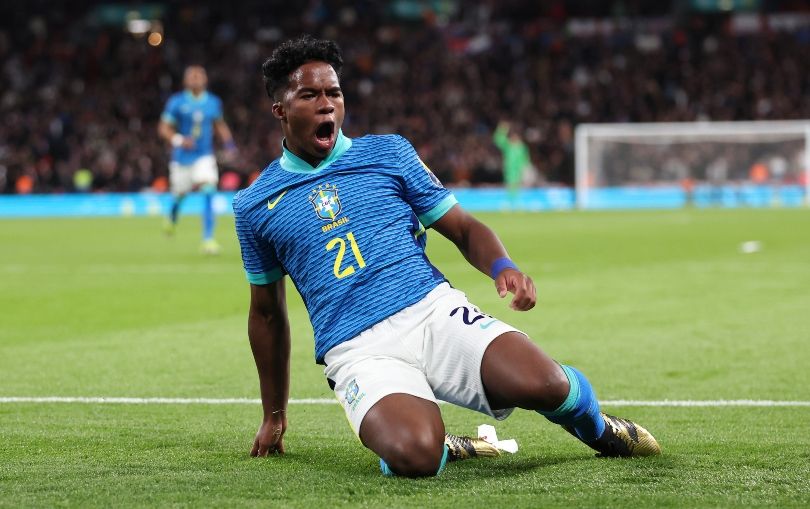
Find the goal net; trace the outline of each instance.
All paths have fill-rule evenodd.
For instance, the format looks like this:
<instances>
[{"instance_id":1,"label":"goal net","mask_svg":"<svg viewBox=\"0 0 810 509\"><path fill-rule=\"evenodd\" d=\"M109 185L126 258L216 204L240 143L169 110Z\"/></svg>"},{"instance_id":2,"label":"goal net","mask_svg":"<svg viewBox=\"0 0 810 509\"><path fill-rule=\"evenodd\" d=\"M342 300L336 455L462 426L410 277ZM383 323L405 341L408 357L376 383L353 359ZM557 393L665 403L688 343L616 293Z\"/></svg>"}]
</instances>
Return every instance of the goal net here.
<instances>
[{"instance_id":1,"label":"goal net","mask_svg":"<svg viewBox=\"0 0 810 509\"><path fill-rule=\"evenodd\" d=\"M576 184L576 199L578 208L617 208L701 206L796 206L810 204L810 121L758 121L752 122L643 123L631 124L582 124L577 127L575 138Z\"/></svg>"}]
</instances>

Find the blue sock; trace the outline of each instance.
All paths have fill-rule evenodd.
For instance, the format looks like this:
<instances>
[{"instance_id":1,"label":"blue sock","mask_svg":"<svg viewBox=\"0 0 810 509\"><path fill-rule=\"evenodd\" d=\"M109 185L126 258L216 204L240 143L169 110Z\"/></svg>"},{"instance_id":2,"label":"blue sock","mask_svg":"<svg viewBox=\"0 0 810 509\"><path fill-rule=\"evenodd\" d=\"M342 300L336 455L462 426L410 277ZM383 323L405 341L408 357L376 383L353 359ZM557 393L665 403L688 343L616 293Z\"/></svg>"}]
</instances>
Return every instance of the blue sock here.
<instances>
[{"instance_id":1,"label":"blue sock","mask_svg":"<svg viewBox=\"0 0 810 509\"><path fill-rule=\"evenodd\" d=\"M572 427L581 440L587 443L597 440L603 434L605 427L604 421L600 414L600 408L591 384L579 370L569 366L560 365L569 381L570 389L567 398L556 410L548 412L539 412L552 422L563 425Z\"/></svg>"},{"instance_id":2,"label":"blue sock","mask_svg":"<svg viewBox=\"0 0 810 509\"><path fill-rule=\"evenodd\" d=\"M396 476L396 475L382 458L380 458L380 467L381 471L384 476L391 477Z\"/></svg>"},{"instance_id":3,"label":"blue sock","mask_svg":"<svg viewBox=\"0 0 810 509\"><path fill-rule=\"evenodd\" d=\"M444 469L447 463L449 450L446 446L443 446L443 453L438 470L437 469L436 475L439 475ZM385 461L380 457L380 468L384 476L392 477L396 475L389 467Z\"/></svg>"},{"instance_id":4,"label":"blue sock","mask_svg":"<svg viewBox=\"0 0 810 509\"><path fill-rule=\"evenodd\" d=\"M178 220L178 217L181 203L183 199L183 196L176 196L173 201L170 213L170 220L172 224L176 224Z\"/></svg>"},{"instance_id":5,"label":"blue sock","mask_svg":"<svg viewBox=\"0 0 810 509\"><path fill-rule=\"evenodd\" d=\"M203 239L208 240L213 238L213 234L215 219L212 202L213 194L207 191L203 196L204 201L203 206L202 220L203 224Z\"/></svg>"}]
</instances>

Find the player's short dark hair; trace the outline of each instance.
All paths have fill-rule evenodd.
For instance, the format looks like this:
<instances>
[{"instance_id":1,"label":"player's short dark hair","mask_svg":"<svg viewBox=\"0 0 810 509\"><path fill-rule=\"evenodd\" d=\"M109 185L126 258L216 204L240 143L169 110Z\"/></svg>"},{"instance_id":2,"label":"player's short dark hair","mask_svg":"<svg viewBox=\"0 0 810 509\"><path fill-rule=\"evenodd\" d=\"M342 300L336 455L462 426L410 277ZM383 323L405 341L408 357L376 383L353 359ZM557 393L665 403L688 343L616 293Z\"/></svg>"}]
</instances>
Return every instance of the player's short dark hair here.
<instances>
[{"instance_id":1,"label":"player's short dark hair","mask_svg":"<svg viewBox=\"0 0 810 509\"><path fill-rule=\"evenodd\" d=\"M298 38L285 41L274 50L271 55L263 64L262 70L265 87L269 97L273 99L277 91L288 84L290 74L305 63L313 61L322 61L331 65L340 79L343 62L340 48L334 41L317 39L309 35L304 35Z\"/></svg>"}]
</instances>

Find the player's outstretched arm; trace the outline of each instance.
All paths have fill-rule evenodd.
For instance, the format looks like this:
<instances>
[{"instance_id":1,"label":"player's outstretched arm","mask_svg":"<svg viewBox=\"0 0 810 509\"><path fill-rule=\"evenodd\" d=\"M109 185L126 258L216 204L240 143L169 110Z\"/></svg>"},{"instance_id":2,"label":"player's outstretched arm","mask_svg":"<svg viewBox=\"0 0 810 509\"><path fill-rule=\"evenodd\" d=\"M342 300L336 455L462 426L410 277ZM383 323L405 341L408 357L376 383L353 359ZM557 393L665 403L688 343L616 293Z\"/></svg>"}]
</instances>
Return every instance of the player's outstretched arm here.
<instances>
[{"instance_id":1,"label":"player's outstretched arm","mask_svg":"<svg viewBox=\"0 0 810 509\"><path fill-rule=\"evenodd\" d=\"M220 119L214 122L214 128L216 135L223 146L226 150L234 150L236 148L232 133L227 123L224 120Z\"/></svg>"},{"instance_id":2,"label":"player's outstretched arm","mask_svg":"<svg viewBox=\"0 0 810 509\"><path fill-rule=\"evenodd\" d=\"M178 133L174 125L164 120L160 120L158 124L158 133L161 138L173 147L193 148L195 144L193 138L184 136Z\"/></svg>"},{"instance_id":3,"label":"player's outstretched arm","mask_svg":"<svg viewBox=\"0 0 810 509\"><path fill-rule=\"evenodd\" d=\"M533 308L536 302L536 288L531 278L517 269L514 264L508 263L508 255L501 241L493 231L464 210L459 205L455 205L443 216L430 226L454 243L469 262L480 271L494 279L499 296L503 298L511 292L514 296L509 306L513 309L523 311Z\"/></svg>"},{"instance_id":4,"label":"player's outstretched arm","mask_svg":"<svg viewBox=\"0 0 810 509\"><path fill-rule=\"evenodd\" d=\"M251 285L251 296L248 323L248 334L259 376L260 390L264 415L262 423L256 435L250 454L254 456L264 456L276 453L284 454L283 436L287 426L286 412L289 394L290 335L286 304L285 284L283 278L268 285Z\"/></svg>"}]
</instances>

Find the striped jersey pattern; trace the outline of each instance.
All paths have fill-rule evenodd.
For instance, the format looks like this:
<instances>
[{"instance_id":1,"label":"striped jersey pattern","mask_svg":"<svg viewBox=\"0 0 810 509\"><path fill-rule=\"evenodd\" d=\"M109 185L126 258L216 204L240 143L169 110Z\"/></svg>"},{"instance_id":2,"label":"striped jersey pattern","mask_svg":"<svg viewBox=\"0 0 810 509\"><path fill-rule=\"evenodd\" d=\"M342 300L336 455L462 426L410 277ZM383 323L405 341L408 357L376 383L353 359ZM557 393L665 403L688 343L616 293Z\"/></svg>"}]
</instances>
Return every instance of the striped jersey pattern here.
<instances>
[{"instance_id":1,"label":"striped jersey pattern","mask_svg":"<svg viewBox=\"0 0 810 509\"><path fill-rule=\"evenodd\" d=\"M272 162L252 185L234 196L236 228L247 278L253 284L269 284L289 274L306 305L314 331L316 362L321 363L328 350L421 299L446 278L427 260L425 228L437 220L456 204L456 200L422 162L409 142L398 135L369 135L351 140L340 134L330 157L313 168L285 149L283 157Z\"/></svg>"}]
</instances>

